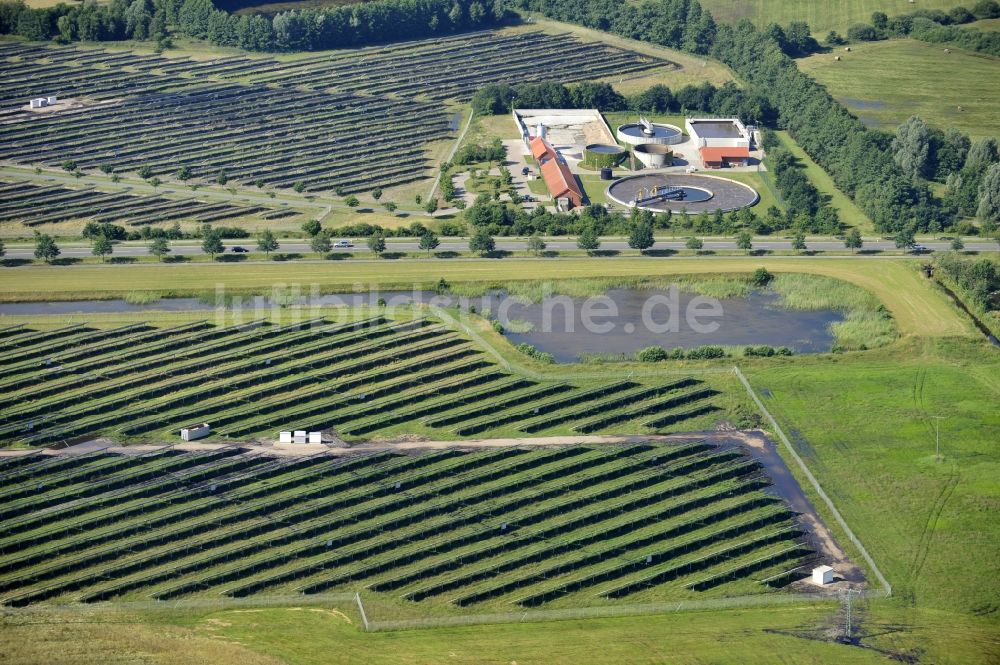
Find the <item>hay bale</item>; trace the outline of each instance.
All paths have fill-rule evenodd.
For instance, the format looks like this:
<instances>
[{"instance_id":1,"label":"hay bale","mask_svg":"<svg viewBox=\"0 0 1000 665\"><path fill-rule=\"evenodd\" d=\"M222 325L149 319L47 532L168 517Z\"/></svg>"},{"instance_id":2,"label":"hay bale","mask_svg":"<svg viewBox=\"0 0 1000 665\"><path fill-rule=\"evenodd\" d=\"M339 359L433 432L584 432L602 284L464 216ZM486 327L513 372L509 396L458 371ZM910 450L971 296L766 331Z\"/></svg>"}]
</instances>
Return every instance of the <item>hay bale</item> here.
<instances>
[{"instance_id":1,"label":"hay bale","mask_svg":"<svg viewBox=\"0 0 1000 665\"><path fill-rule=\"evenodd\" d=\"M944 51L945 54L950 54L951 52L952 51L948 48L945 48Z\"/></svg>"},{"instance_id":2,"label":"hay bale","mask_svg":"<svg viewBox=\"0 0 1000 665\"><path fill-rule=\"evenodd\" d=\"M850 46L846 46L844 49L844 51L849 52L852 50Z\"/></svg>"},{"instance_id":3,"label":"hay bale","mask_svg":"<svg viewBox=\"0 0 1000 665\"><path fill-rule=\"evenodd\" d=\"M835 61L841 61L841 56L837 55L836 57L835 55Z\"/></svg>"}]
</instances>

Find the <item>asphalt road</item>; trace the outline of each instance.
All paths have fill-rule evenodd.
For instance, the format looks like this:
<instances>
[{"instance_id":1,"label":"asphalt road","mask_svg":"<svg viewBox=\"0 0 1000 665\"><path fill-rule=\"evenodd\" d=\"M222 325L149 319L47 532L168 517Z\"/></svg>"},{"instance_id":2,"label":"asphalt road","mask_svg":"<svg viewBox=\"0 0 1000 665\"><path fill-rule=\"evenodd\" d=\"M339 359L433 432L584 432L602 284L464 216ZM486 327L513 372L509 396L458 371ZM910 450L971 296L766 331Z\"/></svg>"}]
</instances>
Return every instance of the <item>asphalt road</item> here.
<instances>
[{"instance_id":1,"label":"asphalt road","mask_svg":"<svg viewBox=\"0 0 1000 665\"><path fill-rule=\"evenodd\" d=\"M145 256L149 254L146 243L120 243L114 247L114 256ZM83 244L60 244L61 257L72 258L91 256L91 246ZM387 252L423 253L416 241L389 241L387 243ZM282 243L278 253L298 253L307 256L314 254L307 243L300 241L287 241ZM791 250L791 242L786 240L756 240L753 244L754 250ZM171 244L171 255L197 255L203 253L199 244L176 242ZM33 258L33 247L21 245L8 246L5 257L12 259L22 259ZM807 242L808 251L824 250L845 251L843 243L835 240ZM468 243L465 239L458 241L442 241L436 252L457 251L468 251ZM526 240L496 240L496 249L511 251L526 249ZM704 241L704 250L737 250L735 242L730 240ZM863 251L880 251L897 250L893 241L871 241L864 244ZM964 249L971 251L998 251L1000 247L997 242L968 242ZM552 240L546 242L548 250L577 250L576 240ZM673 241L659 241L654 245L653 250L685 250L685 241ZM256 241L251 239L228 241L224 244L228 254L235 245L255 252ZM627 242L620 240L602 241L601 250L628 250ZM930 251L950 249L950 241L929 241L920 244ZM369 250L362 238L351 248L332 250L343 252L366 254Z\"/></svg>"}]
</instances>

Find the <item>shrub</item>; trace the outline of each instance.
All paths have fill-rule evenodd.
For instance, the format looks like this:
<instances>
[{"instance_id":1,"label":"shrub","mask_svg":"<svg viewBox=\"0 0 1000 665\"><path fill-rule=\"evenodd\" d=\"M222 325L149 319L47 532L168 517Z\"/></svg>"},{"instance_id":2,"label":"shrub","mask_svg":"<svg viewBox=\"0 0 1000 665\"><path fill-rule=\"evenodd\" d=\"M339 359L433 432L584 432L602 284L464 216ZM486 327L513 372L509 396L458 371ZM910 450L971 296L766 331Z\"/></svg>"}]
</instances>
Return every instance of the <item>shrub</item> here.
<instances>
[{"instance_id":1,"label":"shrub","mask_svg":"<svg viewBox=\"0 0 1000 665\"><path fill-rule=\"evenodd\" d=\"M756 346L745 346L743 350L743 355L747 357L770 357L775 355L775 351L774 347L766 345L760 345Z\"/></svg>"},{"instance_id":2,"label":"shrub","mask_svg":"<svg viewBox=\"0 0 1000 665\"><path fill-rule=\"evenodd\" d=\"M504 328L498 320L493 320L491 325L494 331L502 336L504 333Z\"/></svg>"},{"instance_id":3,"label":"shrub","mask_svg":"<svg viewBox=\"0 0 1000 665\"><path fill-rule=\"evenodd\" d=\"M721 346L705 345L687 351L685 357L689 359L716 359L726 357L726 352Z\"/></svg>"},{"instance_id":4,"label":"shrub","mask_svg":"<svg viewBox=\"0 0 1000 665\"><path fill-rule=\"evenodd\" d=\"M532 345L527 343L521 343L516 346L516 349L520 352L540 362L547 364L553 364L555 360L553 355L549 353L540 351Z\"/></svg>"},{"instance_id":5,"label":"shrub","mask_svg":"<svg viewBox=\"0 0 1000 665\"><path fill-rule=\"evenodd\" d=\"M848 29L847 36L850 41L874 41L878 39L878 34L876 30L873 26L866 24L855 24Z\"/></svg>"},{"instance_id":6,"label":"shrub","mask_svg":"<svg viewBox=\"0 0 1000 665\"><path fill-rule=\"evenodd\" d=\"M669 356L667 350L660 346L651 346L639 350L635 355L635 359L640 362L659 362L668 359Z\"/></svg>"},{"instance_id":7,"label":"shrub","mask_svg":"<svg viewBox=\"0 0 1000 665\"><path fill-rule=\"evenodd\" d=\"M773 275L764 267L759 267L754 272L751 278L752 284L757 287L765 287L773 280Z\"/></svg>"}]
</instances>

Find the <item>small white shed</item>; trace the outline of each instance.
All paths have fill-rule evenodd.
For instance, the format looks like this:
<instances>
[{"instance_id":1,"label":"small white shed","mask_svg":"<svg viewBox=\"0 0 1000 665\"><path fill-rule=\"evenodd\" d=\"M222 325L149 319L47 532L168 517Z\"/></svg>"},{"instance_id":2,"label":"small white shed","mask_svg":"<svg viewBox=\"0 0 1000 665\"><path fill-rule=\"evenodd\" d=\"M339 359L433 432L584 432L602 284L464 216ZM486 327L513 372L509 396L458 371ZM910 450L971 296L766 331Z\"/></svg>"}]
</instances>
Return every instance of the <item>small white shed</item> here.
<instances>
[{"instance_id":1,"label":"small white shed","mask_svg":"<svg viewBox=\"0 0 1000 665\"><path fill-rule=\"evenodd\" d=\"M49 105L54 105L58 103L58 97L54 95L51 95L46 97L46 104Z\"/></svg>"},{"instance_id":2,"label":"small white shed","mask_svg":"<svg viewBox=\"0 0 1000 665\"><path fill-rule=\"evenodd\" d=\"M279 434L279 443L286 444L291 444L293 441L293 433L290 431L280 431Z\"/></svg>"},{"instance_id":3,"label":"small white shed","mask_svg":"<svg viewBox=\"0 0 1000 665\"><path fill-rule=\"evenodd\" d=\"M323 444L322 437L322 432L308 432L308 442L311 444Z\"/></svg>"},{"instance_id":4,"label":"small white shed","mask_svg":"<svg viewBox=\"0 0 1000 665\"><path fill-rule=\"evenodd\" d=\"M47 102L45 98L34 98L30 100L30 108L41 108L47 105Z\"/></svg>"},{"instance_id":5,"label":"small white shed","mask_svg":"<svg viewBox=\"0 0 1000 665\"><path fill-rule=\"evenodd\" d=\"M202 438L209 435L211 432L210 424L206 423L199 423L201 424L190 425L181 429L180 434L183 441L190 441Z\"/></svg>"},{"instance_id":6,"label":"small white shed","mask_svg":"<svg viewBox=\"0 0 1000 665\"><path fill-rule=\"evenodd\" d=\"M296 430L293 434L293 443L307 443L307 431L302 431Z\"/></svg>"},{"instance_id":7,"label":"small white shed","mask_svg":"<svg viewBox=\"0 0 1000 665\"><path fill-rule=\"evenodd\" d=\"M827 565L822 565L814 568L812 571L812 580L814 584L821 586L832 583L833 581L833 568Z\"/></svg>"}]
</instances>

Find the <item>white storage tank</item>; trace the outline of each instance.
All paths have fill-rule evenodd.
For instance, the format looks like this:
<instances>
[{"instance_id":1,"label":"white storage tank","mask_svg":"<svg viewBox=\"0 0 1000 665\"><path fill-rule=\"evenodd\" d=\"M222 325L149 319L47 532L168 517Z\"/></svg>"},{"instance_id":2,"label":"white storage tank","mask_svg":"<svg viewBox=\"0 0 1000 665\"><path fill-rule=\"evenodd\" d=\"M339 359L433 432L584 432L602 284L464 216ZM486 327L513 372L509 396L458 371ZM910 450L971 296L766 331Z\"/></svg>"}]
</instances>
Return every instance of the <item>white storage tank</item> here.
<instances>
[{"instance_id":1,"label":"white storage tank","mask_svg":"<svg viewBox=\"0 0 1000 665\"><path fill-rule=\"evenodd\" d=\"M199 423L201 424L190 425L181 429L180 434L183 441L190 441L202 438L207 436L211 433L211 429L209 423Z\"/></svg>"}]
</instances>

